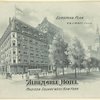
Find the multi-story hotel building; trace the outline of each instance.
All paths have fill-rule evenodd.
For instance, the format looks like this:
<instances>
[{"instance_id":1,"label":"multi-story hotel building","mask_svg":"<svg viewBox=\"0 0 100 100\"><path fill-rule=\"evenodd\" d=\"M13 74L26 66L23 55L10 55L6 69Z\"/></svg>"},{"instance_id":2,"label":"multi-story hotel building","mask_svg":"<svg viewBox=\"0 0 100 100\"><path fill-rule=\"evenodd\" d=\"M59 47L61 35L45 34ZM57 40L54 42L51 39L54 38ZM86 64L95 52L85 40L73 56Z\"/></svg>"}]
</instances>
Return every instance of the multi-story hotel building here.
<instances>
[{"instance_id":1,"label":"multi-story hotel building","mask_svg":"<svg viewBox=\"0 0 100 100\"><path fill-rule=\"evenodd\" d=\"M16 74L17 73L25 73L30 68L39 68L43 71L44 70L48 71L50 68L49 59L48 54L49 56L49 44L50 44L52 40L54 35L55 35L57 31L56 32L57 28L55 25L55 28L54 29L54 25L52 30L50 30L54 32L46 31L45 32L40 30L41 27L44 26L43 22L44 24L45 22L45 26L45 27L41 29L46 29L48 28L49 30L50 26L46 27L47 23L46 22L48 22L50 24L45 17L43 21L37 28L35 28L23 22L16 18L9 19L9 24L6 30L0 40L0 62L1 66L0 67L0 71L4 73L8 73L7 72Z\"/></svg>"}]
</instances>

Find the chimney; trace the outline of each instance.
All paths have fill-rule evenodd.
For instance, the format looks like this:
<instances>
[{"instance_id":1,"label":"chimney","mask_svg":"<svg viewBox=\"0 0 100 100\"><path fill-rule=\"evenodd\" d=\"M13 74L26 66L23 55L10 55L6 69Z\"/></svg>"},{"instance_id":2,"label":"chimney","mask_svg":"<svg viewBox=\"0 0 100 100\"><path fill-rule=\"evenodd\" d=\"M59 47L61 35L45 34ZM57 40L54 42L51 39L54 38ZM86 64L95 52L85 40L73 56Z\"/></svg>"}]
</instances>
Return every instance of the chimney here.
<instances>
[{"instance_id":1,"label":"chimney","mask_svg":"<svg viewBox=\"0 0 100 100\"><path fill-rule=\"evenodd\" d=\"M11 26L11 17L9 17L9 23Z\"/></svg>"},{"instance_id":2,"label":"chimney","mask_svg":"<svg viewBox=\"0 0 100 100\"><path fill-rule=\"evenodd\" d=\"M46 22L48 21L46 16L43 21Z\"/></svg>"}]
</instances>

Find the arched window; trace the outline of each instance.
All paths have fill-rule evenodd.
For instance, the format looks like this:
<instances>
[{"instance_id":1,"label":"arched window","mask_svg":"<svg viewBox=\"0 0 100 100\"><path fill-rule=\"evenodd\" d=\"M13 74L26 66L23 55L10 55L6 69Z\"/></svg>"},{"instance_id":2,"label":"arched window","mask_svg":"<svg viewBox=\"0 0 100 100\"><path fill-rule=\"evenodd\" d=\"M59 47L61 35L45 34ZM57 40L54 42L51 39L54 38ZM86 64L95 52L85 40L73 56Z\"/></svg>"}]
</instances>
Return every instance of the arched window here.
<instances>
[{"instance_id":1,"label":"arched window","mask_svg":"<svg viewBox=\"0 0 100 100\"><path fill-rule=\"evenodd\" d=\"M13 46L15 46L16 45L16 41L14 39L12 42Z\"/></svg>"}]
</instances>

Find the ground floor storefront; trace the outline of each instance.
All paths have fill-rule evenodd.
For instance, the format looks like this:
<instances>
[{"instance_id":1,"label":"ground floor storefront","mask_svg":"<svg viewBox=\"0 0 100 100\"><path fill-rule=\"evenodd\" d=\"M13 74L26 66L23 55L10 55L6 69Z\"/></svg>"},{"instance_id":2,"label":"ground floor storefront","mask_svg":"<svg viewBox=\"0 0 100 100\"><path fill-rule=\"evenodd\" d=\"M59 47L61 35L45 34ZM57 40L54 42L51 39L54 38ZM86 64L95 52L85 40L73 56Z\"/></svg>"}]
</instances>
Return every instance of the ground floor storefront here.
<instances>
[{"instance_id":1,"label":"ground floor storefront","mask_svg":"<svg viewBox=\"0 0 100 100\"><path fill-rule=\"evenodd\" d=\"M45 72L43 71L47 72L52 70L52 67L47 65L38 65L40 64L35 65L23 64L11 64L13 65L4 66L6 65L0 66L0 73L3 74L9 73L14 74L23 74L28 72L28 69L41 69L41 72Z\"/></svg>"}]
</instances>

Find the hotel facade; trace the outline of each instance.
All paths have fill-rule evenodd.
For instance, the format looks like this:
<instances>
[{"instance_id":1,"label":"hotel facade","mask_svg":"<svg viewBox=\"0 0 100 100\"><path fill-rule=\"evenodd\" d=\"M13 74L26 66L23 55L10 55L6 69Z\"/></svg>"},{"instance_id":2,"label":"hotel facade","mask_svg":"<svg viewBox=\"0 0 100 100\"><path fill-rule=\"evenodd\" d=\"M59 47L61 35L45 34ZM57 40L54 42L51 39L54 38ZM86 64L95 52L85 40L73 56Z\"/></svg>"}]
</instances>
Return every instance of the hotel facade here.
<instances>
[{"instance_id":1,"label":"hotel facade","mask_svg":"<svg viewBox=\"0 0 100 100\"><path fill-rule=\"evenodd\" d=\"M9 73L16 74L25 73L29 70L27 69L34 69L38 68L42 70L40 71L48 71L52 70L51 65L49 59L49 46L52 42L53 38L56 33L61 32L61 29L57 27L48 21L47 18L44 18L44 19L41 24L40 24L35 28L14 17L12 18L13 19L9 18L9 24L6 30L2 36L0 40L0 72L3 73Z\"/></svg>"}]
</instances>

